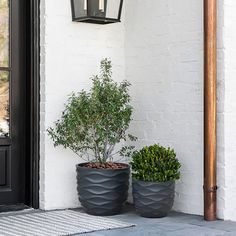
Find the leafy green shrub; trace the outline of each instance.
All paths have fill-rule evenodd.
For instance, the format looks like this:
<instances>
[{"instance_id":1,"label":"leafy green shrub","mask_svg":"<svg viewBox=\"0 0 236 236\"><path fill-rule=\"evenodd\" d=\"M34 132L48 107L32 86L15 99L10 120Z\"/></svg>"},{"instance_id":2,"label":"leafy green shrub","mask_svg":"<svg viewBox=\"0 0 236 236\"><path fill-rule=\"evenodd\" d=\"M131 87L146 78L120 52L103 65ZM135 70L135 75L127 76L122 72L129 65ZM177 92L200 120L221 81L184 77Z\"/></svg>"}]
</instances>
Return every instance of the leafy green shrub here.
<instances>
[{"instance_id":1,"label":"leafy green shrub","mask_svg":"<svg viewBox=\"0 0 236 236\"><path fill-rule=\"evenodd\" d=\"M101 61L101 74L92 77L93 85L89 92L83 90L77 94L73 93L69 98L68 102L60 120L56 121L54 129L49 127L48 132L53 141L55 146L61 145L65 148L68 148L78 155L82 158L87 157L86 161L93 161L103 163L108 161L112 161L113 156L115 155L114 150L116 144L123 140L129 139L133 142L136 138L126 132L132 119L132 114L133 108L130 103L131 99L129 93L130 82L124 81L119 84L112 80L112 68L111 61L107 59ZM122 156L130 156L134 147L132 146L124 146L118 153Z\"/></svg>"},{"instance_id":2,"label":"leafy green shrub","mask_svg":"<svg viewBox=\"0 0 236 236\"><path fill-rule=\"evenodd\" d=\"M178 180L180 177L180 173L179 168L180 170L181 165L176 157L176 152L172 149L168 148L155 144L155 145L143 148L139 151L133 153L131 165L132 165L132 175L134 179L143 181L160 182L164 182L172 180Z\"/></svg>"}]
</instances>

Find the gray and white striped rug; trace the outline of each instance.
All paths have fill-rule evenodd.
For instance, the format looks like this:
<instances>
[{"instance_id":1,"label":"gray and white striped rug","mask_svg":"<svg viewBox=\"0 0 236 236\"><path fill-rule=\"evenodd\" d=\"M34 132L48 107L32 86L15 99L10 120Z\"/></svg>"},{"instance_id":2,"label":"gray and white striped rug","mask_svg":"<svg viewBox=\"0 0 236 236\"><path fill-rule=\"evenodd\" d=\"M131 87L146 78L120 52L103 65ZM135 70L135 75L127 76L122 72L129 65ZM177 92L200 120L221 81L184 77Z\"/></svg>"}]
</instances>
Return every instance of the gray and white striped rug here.
<instances>
[{"instance_id":1,"label":"gray and white striped rug","mask_svg":"<svg viewBox=\"0 0 236 236\"><path fill-rule=\"evenodd\" d=\"M11 216L0 216L0 236L65 236L104 230L123 228L131 227L135 225L104 217L93 216L83 213L78 212L71 210L64 210L62 211L40 212L27 214L23 214Z\"/></svg>"}]
</instances>

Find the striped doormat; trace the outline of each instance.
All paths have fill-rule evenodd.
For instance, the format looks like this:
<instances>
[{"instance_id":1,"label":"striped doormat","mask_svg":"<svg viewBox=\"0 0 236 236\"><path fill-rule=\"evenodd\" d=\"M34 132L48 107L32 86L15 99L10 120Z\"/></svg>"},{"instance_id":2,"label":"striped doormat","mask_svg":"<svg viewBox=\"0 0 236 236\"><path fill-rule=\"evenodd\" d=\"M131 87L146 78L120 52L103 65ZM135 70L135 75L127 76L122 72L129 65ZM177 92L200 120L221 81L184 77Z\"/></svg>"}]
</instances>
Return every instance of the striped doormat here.
<instances>
[{"instance_id":1,"label":"striped doormat","mask_svg":"<svg viewBox=\"0 0 236 236\"><path fill-rule=\"evenodd\" d=\"M105 217L101 217L93 216L75 211L71 210L64 210L62 211L40 212L34 213L17 215L13 216L4 216L0 217L0 235L3 236L63 236L74 235L96 231L114 229L131 227L135 225L115 220Z\"/></svg>"}]
</instances>

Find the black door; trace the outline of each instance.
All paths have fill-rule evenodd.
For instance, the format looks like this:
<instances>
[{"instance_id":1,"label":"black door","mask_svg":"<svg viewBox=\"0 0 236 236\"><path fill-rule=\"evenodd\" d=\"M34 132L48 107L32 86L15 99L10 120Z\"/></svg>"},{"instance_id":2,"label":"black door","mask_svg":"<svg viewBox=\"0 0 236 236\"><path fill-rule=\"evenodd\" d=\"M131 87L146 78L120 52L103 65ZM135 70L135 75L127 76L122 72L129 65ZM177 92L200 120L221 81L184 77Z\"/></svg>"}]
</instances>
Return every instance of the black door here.
<instances>
[{"instance_id":1,"label":"black door","mask_svg":"<svg viewBox=\"0 0 236 236\"><path fill-rule=\"evenodd\" d=\"M27 85L26 56L26 35L25 4L24 0L0 0L0 206L7 206L25 204L27 196L26 192L26 161L27 157L26 144L27 127L26 126L26 99L27 93L26 89Z\"/></svg>"}]
</instances>

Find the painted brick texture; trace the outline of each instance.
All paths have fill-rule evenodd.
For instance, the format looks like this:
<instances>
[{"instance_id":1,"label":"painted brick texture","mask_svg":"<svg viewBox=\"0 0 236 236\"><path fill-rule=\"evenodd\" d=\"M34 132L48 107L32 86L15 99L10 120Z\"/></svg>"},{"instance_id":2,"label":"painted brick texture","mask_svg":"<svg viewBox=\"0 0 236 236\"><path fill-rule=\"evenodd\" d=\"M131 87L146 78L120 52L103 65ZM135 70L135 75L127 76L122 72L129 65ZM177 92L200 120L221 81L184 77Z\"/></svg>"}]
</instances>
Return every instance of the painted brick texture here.
<instances>
[{"instance_id":1,"label":"painted brick texture","mask_svg":"<svg viewBox=\"0 0 236 236\"><path fill-rule=\"evenodd\" d=\"M223 30L223 43L224 65L224 82L225 90L224 113L224 139L225 143L224 148L224 166L221 167L225 169L224 183L225 201L225 207L224 218L236 221L236 177L235 173L236 165L236 121L236 98L235 94L236 82L235 76L236 78L236 43L235 45L236 37L236 2L232 0L223 0L224 17L224 21L222 26Z\"/></svg>"},{"instance_id":2,"label":"painted brick texture","mask_svg":"<svg viewBox=\"0 0 236 236\"><path fill-rule=\"evenodd\" d=\"M42 0L41 3L41 142L40 181L40 207L43 209L53 209L75 207L79 206L76 190L76 180L75 165L81 161L71 152L62 148L54 148L52 142L47 135L46 130L60 115L63 109L68 96L73 91L78 91L89 88L91 83L89 79L92 75L97 73L100 60L105 57L111 58L114 64L114 76L116 80L124 80L124 24L120 23L112 25L105 25L105 26L90 24L76 23L72 22L71 17L70 1L59 0Z\"/></svg>"},{"instance_id":3,"label":"painted brick texture","mask_svg":"<svg viewBox=\"0 0 236 236\"><path fill-rule=\"evenodd\" d=\"M127 1L125 33L126 77L133 85L132 95L136 109L134 121L132 128L138 137L140 146L147 144L157 143L174 148L182 164L182 178L177 183L175 205L175 210L189 213L202 214L203 204L202 200L203 196L202 192L203 172L203 11L202 2L197 0L155 0L151 1L133 0Z\"/></svg>"},{"instance_id":4,"label":"painted brick texture","mask_svg":"<svg viewBox=\"0 0 236 236\"><path fill-rule=\"evenodd\" d=\"M88 78L93 74L97 73L99 61L105 57L110 57L114 65L114 78L118 81L125 79L129 80L132 84L131 92L135 109L134 120L131 126L131 130L139 139L137 147L157 143L174 148L182 164L182 177L176 187L176 198L174 209L182 212L198 214L203 214L203 60L203 2L198 0L126 0L122 23L103 26L99 25L75 23L71 21L70 5L69 1L41 0L41 142L40 183L40 206L44 209L50 209L74 207L79 205L76 192L75 166L80 160L69 151L54 147L45 130L59 117L67 97L71 92L89 88L91 82ZM219 187L218 196L218 216L223 219L236 220L236 206L233 202L236 197L236 181L234 173L236 162L234 156L236 152L235 138L236 134L235 120L236 116L236 99L234 95L236 67L234 61L236 57L236 47L234 43L236 36L236 4L234 0L218 0L218 92L217 96L218 108L217 124L218 128L218 183Z\"/></svg>"}]
</instances>

